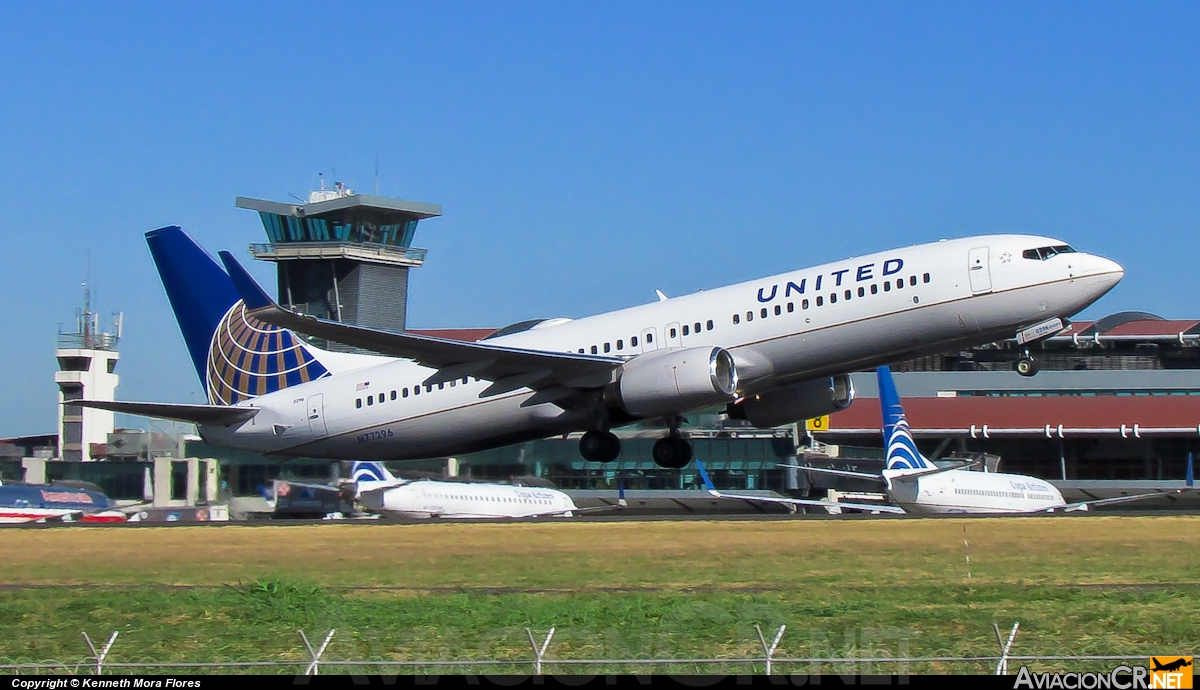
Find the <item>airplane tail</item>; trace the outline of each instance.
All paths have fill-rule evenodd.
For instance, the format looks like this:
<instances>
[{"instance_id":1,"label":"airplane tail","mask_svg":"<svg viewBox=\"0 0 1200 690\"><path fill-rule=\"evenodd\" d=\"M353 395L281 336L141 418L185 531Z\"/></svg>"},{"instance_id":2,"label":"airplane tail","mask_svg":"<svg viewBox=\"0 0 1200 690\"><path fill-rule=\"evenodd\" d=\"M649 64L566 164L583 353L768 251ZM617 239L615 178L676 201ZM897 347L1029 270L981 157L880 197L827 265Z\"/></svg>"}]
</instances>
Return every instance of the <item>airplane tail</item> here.
<instances>
[{"instance_id":1,"label":"airplane tail","mask_svg":"<svg viewBox=\"0 0 1200 690\"><path fill-rule=\"evenodd\" d=\"M883 426L884 442L886 450L886 468L890 470L923 470L932 469L936 467L920 453L912 436L905 414L889 368L885 366L877 368L877 376Z\"/></svg>"},{"instance_id":2,"label":"airplane tail","mask_svg":"<svg viewBox=\"0 0 1200 690\"><path fill-rule=\"evenodd\" d=\"M399 482L400 480L393 475L382 462L355 461L351 468L351 477L356 483L361 482Z\"/></svg>"},{"instance_id":3,"label":"airplane tail","mask_svg":"<svg viewBox=\"0 0 1200 690\"><path fill-rule=\"evenodd\" d=\"M193 362L211 405L228 405L329 375L329 371L315 355L314 350L289 331L257 320L247 315L245 306L232 279L222 267L178 226L169 226L146 233L146 240Z\"/></svg>"}]
</instances>

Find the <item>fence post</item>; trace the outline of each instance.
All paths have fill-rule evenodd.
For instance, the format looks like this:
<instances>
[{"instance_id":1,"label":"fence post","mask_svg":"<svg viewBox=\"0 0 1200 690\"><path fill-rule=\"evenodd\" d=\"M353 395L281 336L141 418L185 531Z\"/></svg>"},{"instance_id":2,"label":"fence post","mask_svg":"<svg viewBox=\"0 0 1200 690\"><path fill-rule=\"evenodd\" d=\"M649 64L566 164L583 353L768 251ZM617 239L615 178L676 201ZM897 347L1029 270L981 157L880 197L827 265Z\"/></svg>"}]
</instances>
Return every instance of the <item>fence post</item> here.
<instances>
[{"instance_id":1,"label":"fence post","mask_svg":"<svg viewBox=\"0 0 1200 690\"><path fill-rule=\"evenodd\" d=\"M996 666L995 675L1006 675L1008 672L1008 656L1019 627L1019 622L1015 622L1008 637L1007 642L1003 641L998 624L993 625L997 640L1001 647L1001 656Z\"/></svg>"},{"instance_id":2,"label":"fence post","mask_svg":"<svg viewBox=\"0 0 1200 690\"><path fill-rule=\"evenodd\" d=\"M535 657L534 664L535 675L542 675L542 661L547 648L555 632L555 628L551 627L543 643L539 649L530 628L525 628Z\"/></svg>"},{"instance_id":3,"label":"fence post","mask_svg":"<svg viewBox=\"0 0 1200 690\"><path fill-rule=\"evenodd\" d=\"M92 653L93 657L96 661L95 674L99 676L102 672L102 665L104 660L114 643L118 635L118 630L113 632L103 650L98 653L89 635L85 632L81 633Z\"/></svg>"},{"instance_id":4,"label":"fence post","mask_svg":"<svg viewBox=\"0 0 1200 690\"><path fill-rule=\"evenodd\" d=\"M755 623L755 628L764 653L765 663L765 675L771 675L772 671L772 658L782 637L787 626L782 624L777 632L772 643L768 646L759 625Z\"/></svg>"},{"instance_id":5,"label":"fence post","mask_svg":"<svg viewBox=\"0 0 1200 690\"><path fill-rule=\"evenodd\" d=\"M320 659L330 642L335 633L335 629L331 629L320 647L315 652L303 630L297 630L310 656L310 662L303 675L319 675L319 667Z\"/></svg>"}]
</instances>

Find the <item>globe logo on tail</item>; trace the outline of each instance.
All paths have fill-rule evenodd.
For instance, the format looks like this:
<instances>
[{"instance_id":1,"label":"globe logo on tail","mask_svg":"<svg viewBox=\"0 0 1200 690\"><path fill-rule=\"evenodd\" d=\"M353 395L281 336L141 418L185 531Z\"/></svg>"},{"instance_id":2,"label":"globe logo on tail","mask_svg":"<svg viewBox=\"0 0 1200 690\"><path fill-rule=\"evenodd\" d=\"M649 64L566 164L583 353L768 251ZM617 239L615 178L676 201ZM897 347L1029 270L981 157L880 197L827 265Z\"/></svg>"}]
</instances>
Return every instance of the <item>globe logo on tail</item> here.
<instances>
[{"instance_id":1,"label":"globe logo on tail","mask_svg":"<svg viewBox=\"0 0 1200 690\"><path fill-rule=\"evenodd\" d=\"M221 319L213 335L209 350L206 384L210 404L229 405L323 377L330 374L311 354L292 332L260 321L247 314L244 303L238 300Z\"/></svg>"}]
</instances>

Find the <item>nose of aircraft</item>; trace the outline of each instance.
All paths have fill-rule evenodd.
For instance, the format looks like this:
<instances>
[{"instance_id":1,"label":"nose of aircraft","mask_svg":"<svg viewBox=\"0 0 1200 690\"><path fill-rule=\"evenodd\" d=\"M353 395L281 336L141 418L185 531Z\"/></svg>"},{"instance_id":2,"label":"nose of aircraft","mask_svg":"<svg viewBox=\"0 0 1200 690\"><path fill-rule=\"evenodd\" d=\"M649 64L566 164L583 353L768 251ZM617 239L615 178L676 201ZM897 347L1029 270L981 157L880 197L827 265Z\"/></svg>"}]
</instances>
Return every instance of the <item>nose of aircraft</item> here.
<instances>
[{"instance_id":1,"label":"nose of aircraft","mask_svg":"<svg viewBox=\"0 0 1200 690\"><path fill-rule=\"evenodd\" d=\"M1116 286L1122 279L1124 275L1124 268L1116 262L1106 258L1094 255L1089 255L1084 268L1084 283L1089 294L1094 298L1098 298Z\"/></svg>"}]
</instances>

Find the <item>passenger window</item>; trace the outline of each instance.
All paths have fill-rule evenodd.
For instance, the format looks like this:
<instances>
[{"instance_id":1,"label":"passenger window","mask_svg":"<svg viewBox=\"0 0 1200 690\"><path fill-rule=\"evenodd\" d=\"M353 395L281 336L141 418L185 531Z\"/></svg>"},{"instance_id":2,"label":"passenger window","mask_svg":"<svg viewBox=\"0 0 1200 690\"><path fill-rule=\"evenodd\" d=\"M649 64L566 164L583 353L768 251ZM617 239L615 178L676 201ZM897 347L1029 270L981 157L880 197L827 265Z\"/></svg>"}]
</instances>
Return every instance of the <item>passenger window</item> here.
<instances>
[{"instance_id":1,"label":"passenger window","mask_svg":"<svg viewBox=\"0 0 1200 690\"><path fill-rule=\"evenodd\" d=\"M647 333L645 337L646 337L646 342L649 343L653 343L653 334L649 333Z\"/></svg>"},{"instance_id":2,"label":"passenger window","mask_svg":"<svg viewBox=\"0 0 1200 690\"><path fill-rule=\"evenodd\" d=\"M777 316L781 315L782 311L782 309L781 305L775 305L774 310L775 315Z\"/></svg>"},{"instance_id":3,"label":"passenger window","mask_svg":"<svg viewBox=\"0 0 1200 690\"><path fill-rule=\"evenodd\" d=\"M860 297L860 298L865 296L865 288L860 286L857 290L858 297Z\"/></svg>"},{"instance_id":4,"label":"passenger window","mask_svg":"<svg viewBox=\"0 0 1200 690\"><path fill-rule=\"evenodd\" d=\"M421 388L420 386L416 386L414 387L413 388L413 395L419 395L421 392Z\"/></svg>"},{"instance_id":5,"label":"passenger window","mask_svg":"<svg viewBox=\"0 0 1200 690\"><path fill-rule=\"evenodd\" d=\"M809 302L807 298L806 298L802 300L801 304L801 308L805 310L809 308Z\"/></svg>"},{"instance_id":6,"label":"passenger window","mask_svg":"<svg viewBox=\"0 0 1200 690\"><path fill-rule=\"evenodd\" d=\"M706 330L710 331L714 329L714 324L713 320L707 320L706 325Z\"/></svg>"},{"instance_id":7,"label":"passenger window","mask_svg":"<svg viewBox=\"0 0 1200 690\"><path fill-rule=\"evenodd\" d=\"M788 302L787 305L787 312L790 313L794 312L794 303Z\"/></svg>"},{"instance_id":8,"label":"passenger window","mask_svg":"<svg viewBox=\"0 0 1200 690\"><path fill-rule=\"evenodd\" d=\"M438 383L438 389L440 390L444 390L445 386L445 385L444 381L443 383Z\"/></svg>"},{"instance_id":9,"label":"passenger window","mask_svg":"<svg viewBox=\"0 0 1200 690\"><path fill-rule=\"evenodd\" d=\"M687 325L683 325L682 328L682 333L684 336L689 335L689 326Z\"/></svg>"},{"instance_id":10,"label":"passenger window","mask_svg":"<svg viewBox=\"0 0 1200 690\"><path fill-rule=\"evenodd\" d=\"M910 276L909 281L909 285L912 286L916 286L917 284L917 278L914 274L914 276Z\"/></svg>"},{"instance_id":11,"label":"passenger window","mask_svg":"<svg viewBox=\"0 0 1200 690\"><path fill-rule=\"evenodd\" d=\"M829 301L831 305L837 302L837 293L830 293L829 297Z\"/></svg>"},{"instance_id":12,"label":"passenger window","mask_svg":"<svg viewBox=\"0 0 1200 690\"><path fill-rule=\"evenodd\" d=\"M732 321L734 325L738 325L740 322L740 318L739 314L734 314L732 317Z\"/></svg>"},{"instance_id":13,"label":"passenger window","mask_svg":"<svg viewBox=\"0 0 1200 690\"><path fill-rule=\"evenodd\" d=\"M671 328L669 333L669 337L673 338L677 337L677 332L676 328Z\"/></svg>"},{"instance_id":14,"label":"passenger window","mask_svg":"<svg viewBox=\"0 0 1200 690\"><path fill-rule=\"evenodd\" d=\"M749 310L746 314L746 318L747 322L753 321L754 316L754 312Z\"/></svg>"},{"instance_id":15,"label":"passenger window","mask_svg":"<svg viewBox=\"0 0 1200 690\"><path fill-rule=\"evenodd\" d=\"M467 385L469 377L463 377L462 382Z\"/></svg>"},{"instance_id":16,"label":"passenger window","mask_svg":"<svg viewBox=\"0 0 1200 690\"><path fill-rule=\"evenodd\" d=\"M393 401L397 399L397 391L393 390L390 394L390 397Z\"/></svg>"},{"instance_id":17,"label":"passenger window","mask_svg":"<svg viewBox=\"0 0 1200 690\"><path fill-rule=\"evenodd\" d=\"M449 382L450 387L455 387L457 383L457 381L459 380L455 379Z\"/></svg>"},{"instance_id":18,"label":"passenger window","mask_svg":"<svg viewBox=\"0 0 1200 690\"><path fill-rule=\"evenodd\" d=\"M923 282L927 284L931 281L931 277L929 273L924 273L923 276Z\"/></svg>"},{"instance_id":19,"label":"passenger window","mask_svg":"<svg viewBox=\"0 0 1200 690\"><path fill-rule=\"evenodd\" d=\"M697 334L701 332L701 325L698 321L697 323L695 323L693 328L693 332Z\"/></svg>"},{"instance_id":20,"label":"passenger window","mask_svg":"<svg viewBox=\"0 0 1200 690\"><path fill-rule=\"evenodd\" d=\"M623 339L618 339L616 342L616 349L618 350L622 350L624 346L624 342Z\"/></svg>"},{"instance_id":21,"label":"passenger window","mask_svg":"<svg viewBox=\"0 0 1200 690\"><path fill-rule=\"evenodd\" d=\"M590 349L592 355L593 354L598 354L598 348L596 345L592 345Z\"/></svg>"},{"instance_id":22,"label":"passenger window","mask_svg":"<svg viewBox=\"0 0 1200 690\"><path fill-rule=\"evenodd\" d=\"M844 299L849 300L852 298L852 291L848 289L844 291Z\"/></svg>"},{"instance_id":23,"label":"passenger window","mask_svg":"<svg viewBox=\"0 0 1200 690\"><path fill-rule=\"evenodd\" d=\"M816 306L818 307L823 306L823 297L821 296L817 296L816 299Z\"/></svg>"},{"instance_id":24,"label":"passenger window","mask_svg":"<svg viewBox=\"0 0 1200 690\"><path fill-rule=\"evenodd\" d=\"M356 399L356 408L361 408L362 406L362 399L360 398L361 399Z\"/></svg>"},{"instance_id":25,"label":"passenger window","mask_svg":"<svg viewBox=\"0 0 1200 690\"><path fill-rule=\"evenodd\" d=\"M603 346L603 351L608 354L611 350L611 344L607 342L605 342Z\"/></svg>"},{"instance_id":26,"label":"passenger window","mask_svg":"<svg viewBox=\"0 0 1200 690\"><path fill-rule=\"evenodd\" d=\"M638 345L638 340L637 336L634 336L630 338L630 343L631 347L637 347Z\"/></svg>"},{"instance_id":27,"label":"passenger window","mask_svg":"<svg viewBox=\"0 0 1200 690\"><path fill-rule=\"evenodd\" d=\"M761 314L760 314L762 318L767 318L768 314L768 311L765 307L761 309Z\"/></svg>"},{"instance_id":28,"label":"passenger window","mask_svg":"<svg viewBox=\"0 0 1200 690\"><path fill-rule=\"evenodd\" d=\"M886 293L887 292L891 290L891 285L890 281L885 281L883 284L883 289Z\"/></svg>"},{"instance_id":29,"label":"passenger window","mask_svg":"<svg viewBox=\"0 0 1200 690\"><path fill-rule=\"evenodd\" d=\"M578 353L583 354L585 353L585 348L580 348L578 351Z\"/></svg>"},{"instance_id":30,"label":"passenger window","mask_svg":"<svg viewBox=\"0 0 1200 690\"><path fill-rule=\"evenodd\" d=\"M878 288L877 284L871 284L870 287L870 291L873 295L878 293Z\"/></svg>"},{"instance_id":31,"label":"passenger window","mask_svg":"<svg viewBox=\"0 0 1200 690\"><path fill-rule=\"evenodd\" d=\"M433 388L432 384L426 384L425 387L425 392L429 393L430 392L431 392Z\"/></svg>"},{"instance_id":32,"label":"passenger window","mask_svg":"<svg viewBox=\"0 0 1200 690\"><path fill-rule=\"evenodd\" d=\"M409 389L406 387L402 389L401 393L401 397L405 398L409 397Z\"/></svg>"},{"instance_id":33,"label":"passenger window","mask_svg":"<svg viewBox=\"0 0 1200 690\"><path fill-rule=\"evenodd\" d=\"M366 400L368 406L372 406L374 404L374 400L373 396L367 396Z\"/></svg>"},{"instance_id":34,"label":"passenger window","mask_svg":"<svg viewBox=\"0 0 1200 690\"><path fill-rule=\"evenodd\" d=\"M897 289L902 289L904 286L904 282L903 278L895 280L895 285Z\"/></svg>"}]
</instances>

